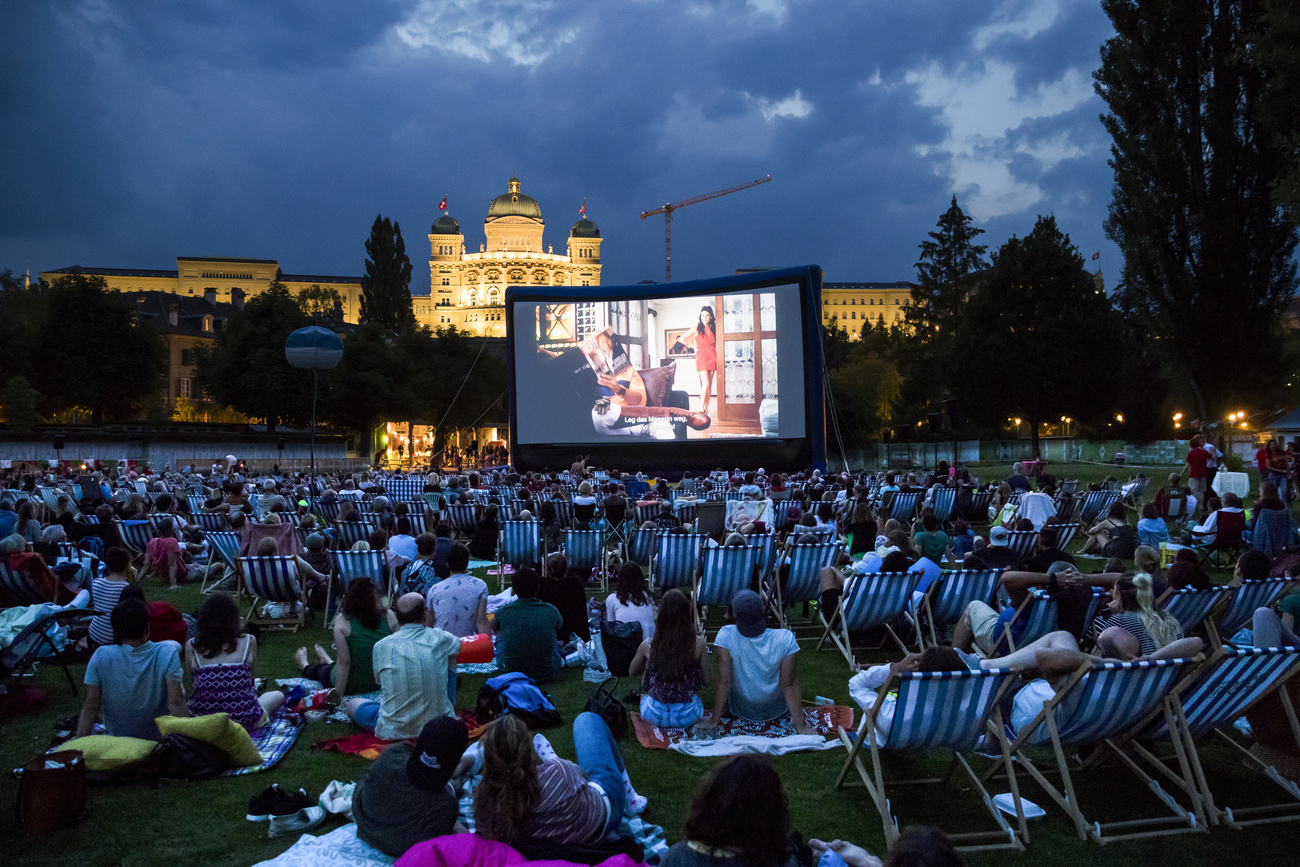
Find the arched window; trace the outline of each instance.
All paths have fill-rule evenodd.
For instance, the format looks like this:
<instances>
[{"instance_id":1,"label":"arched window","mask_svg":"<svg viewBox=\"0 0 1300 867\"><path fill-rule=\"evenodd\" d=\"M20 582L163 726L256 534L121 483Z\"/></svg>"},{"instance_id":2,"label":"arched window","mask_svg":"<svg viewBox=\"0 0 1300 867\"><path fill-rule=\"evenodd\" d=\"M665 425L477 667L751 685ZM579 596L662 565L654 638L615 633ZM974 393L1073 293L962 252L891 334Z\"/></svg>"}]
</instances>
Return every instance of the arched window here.
<instances>
[{"instance_id":1,"label":"arched window","mask_svg":"<svg viewBox=\"0 0 1300 867\"><path fill-rule=\"evenodd\" d=\"M497 306L499 303L499 294L497 288L492 288L488 290L487 297L487 302L488 306Z\"/></svg>"},{"instance_id":2,"label":"arched window","mask_svg":"<svg viewBox=\"0 0 1300 867\"><path fill-rule=\"evenodd\" d=\"M467 294L467 304L472 307L477 305L478 297L478 293L476 289L471 289Z\"/></svg>"}]
</instances>

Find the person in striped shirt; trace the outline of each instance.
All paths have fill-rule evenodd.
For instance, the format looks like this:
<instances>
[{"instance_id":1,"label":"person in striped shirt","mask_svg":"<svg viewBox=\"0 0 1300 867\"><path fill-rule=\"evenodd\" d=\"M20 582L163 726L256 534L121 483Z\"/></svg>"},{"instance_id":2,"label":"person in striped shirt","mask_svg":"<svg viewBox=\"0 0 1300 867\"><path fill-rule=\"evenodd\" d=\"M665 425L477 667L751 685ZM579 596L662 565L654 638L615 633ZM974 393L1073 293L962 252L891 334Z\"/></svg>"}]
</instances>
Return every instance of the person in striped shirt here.
<instances>
[{"instance_id":1,"label":"person in striped shirt","mask_svg":"<svg viewBox=\"0 0 1300 867\"><path fill-rule=\"evenodd\" d=\"M104 613L94 616L89 627L89 633L92 650L97 647L116 643L109 612L117 605L124 589L129 586L129 577L131 554L123 548L114 547L106 550L103 555L102 561L105 567L105 575L92 579L91 586L92 607Z\"/></svg>"}]
</instances>

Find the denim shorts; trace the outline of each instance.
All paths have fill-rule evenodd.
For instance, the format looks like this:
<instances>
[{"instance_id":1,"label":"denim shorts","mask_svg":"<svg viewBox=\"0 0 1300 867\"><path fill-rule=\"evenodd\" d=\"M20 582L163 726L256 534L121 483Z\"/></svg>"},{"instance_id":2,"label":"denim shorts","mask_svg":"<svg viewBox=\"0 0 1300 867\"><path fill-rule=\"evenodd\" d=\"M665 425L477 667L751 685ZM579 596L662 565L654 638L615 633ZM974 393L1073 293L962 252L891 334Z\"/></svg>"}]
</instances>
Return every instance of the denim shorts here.
<instances>
[{"instance_id":1,"label":"denim shorts","mask_svg":"<svg viewBox=\"0 0 1300 867\"><path fill-rule=\"evenodd\" d=\"M373 733L375 729L380 711L380 703L376 701L367 701L358 706L355 712L354 718L356 723L363 728Z\"/></svg>"}]
</instances>

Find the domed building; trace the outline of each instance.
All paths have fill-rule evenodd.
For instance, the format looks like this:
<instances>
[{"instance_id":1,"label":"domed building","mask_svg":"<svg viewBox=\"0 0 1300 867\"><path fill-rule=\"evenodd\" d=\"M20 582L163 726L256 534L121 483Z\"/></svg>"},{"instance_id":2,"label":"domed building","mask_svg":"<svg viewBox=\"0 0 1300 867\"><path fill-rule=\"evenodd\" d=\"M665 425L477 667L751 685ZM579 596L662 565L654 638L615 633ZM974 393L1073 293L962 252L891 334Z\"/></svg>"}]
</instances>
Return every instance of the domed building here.
<instances>
[{"instance_id":1,"label":"domed building","mask_svg":"<svg viewBox=\"0 0 1300 867\"><path fill-rule=\"evenodd\" d=\"M458 221L445 211L430 227L430 295L413 298L417 321L432 328L451 325L471 333L488 336L505 336L504 297L507 287L515 285L544 286L600 285L602 235L594 221L583 218L573 225L565 241L565 252L557 253L543 239L545 224L538 201L522 192L519 178L511 177L507 191L491 199L484 223L484 240L478 244L478 252L466 252L465 239Z\"/></svg>"}]
</instances>

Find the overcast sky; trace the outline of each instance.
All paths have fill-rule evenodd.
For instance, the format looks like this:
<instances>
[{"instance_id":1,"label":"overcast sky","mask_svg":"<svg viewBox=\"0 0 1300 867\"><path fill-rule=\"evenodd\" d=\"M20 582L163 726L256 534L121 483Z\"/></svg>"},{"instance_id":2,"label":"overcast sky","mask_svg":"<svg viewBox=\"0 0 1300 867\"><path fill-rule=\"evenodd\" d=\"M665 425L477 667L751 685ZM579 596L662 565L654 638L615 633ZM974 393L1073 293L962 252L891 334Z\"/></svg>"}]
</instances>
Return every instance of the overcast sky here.
<instances>
[{"instance_id":1,"label":"overcast sky","mask_svg":"<svg viewBox=\"0 0 1300 867\"><path fill-rule=\"evenodd\" d=\"M287 273L360 275L369 227L378 212L400 221L419 290L428 291L428 229L445 195L471 250L478 250L487 205L515 173L543 210L547 242L560 251L582 203L602 231L605 285L663 279L663 217L639 220L641 211L771 174L773 182L680 210L673 221L675 280L719 276L744 266L821 264L829 281L914 280L917 247L955 194L994 248L1050 212L1089 261L1097 250L1110 287L1122 262L1102 230L1110 195L1109 145L1090 78L1111 27L1094 0L374 0L368 2L172 0L44 0L0 3L0 29L8 43L0 63L0 267L22 273L72 265L172 269L176 255L277 259Z\"/></svg>"}]
</instances>

